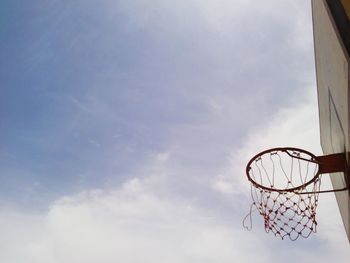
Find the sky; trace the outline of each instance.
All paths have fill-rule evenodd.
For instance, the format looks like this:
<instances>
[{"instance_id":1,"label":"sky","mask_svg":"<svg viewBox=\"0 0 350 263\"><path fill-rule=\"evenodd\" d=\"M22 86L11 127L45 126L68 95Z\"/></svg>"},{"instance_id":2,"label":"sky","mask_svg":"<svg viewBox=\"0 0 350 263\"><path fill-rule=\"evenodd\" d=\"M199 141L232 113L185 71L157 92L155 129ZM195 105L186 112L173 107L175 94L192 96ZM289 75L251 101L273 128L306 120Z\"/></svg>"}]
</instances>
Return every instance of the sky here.
<instances>
[{"instance_id":1,"label":"sky","mask_svg":"<svg viewBox=\"0 0 350 263\"><path fill-rule=\"evenodd\" d=\"M318 155L322 153L319 142L319 134L310 2L302 0L268 1L238 0L147 0L78 0L74 1L40 0L31 1L5 0L0 2L0 77L1 81L0 120L0 261L9 263L104 262L169 262L296 262L348 262L350 255L349 245L333 194L321 195L317 213L318 231L309 238L296 241L282 240L265 233L260 215L253 215L253 231L246 231L242 226L242 220L250 208L250 186L245 177L245 167L251 156L265 149L282 146L301 147ZM329 183L325 177L322 184L327 187Z\"/></svg>"}]
</instances>

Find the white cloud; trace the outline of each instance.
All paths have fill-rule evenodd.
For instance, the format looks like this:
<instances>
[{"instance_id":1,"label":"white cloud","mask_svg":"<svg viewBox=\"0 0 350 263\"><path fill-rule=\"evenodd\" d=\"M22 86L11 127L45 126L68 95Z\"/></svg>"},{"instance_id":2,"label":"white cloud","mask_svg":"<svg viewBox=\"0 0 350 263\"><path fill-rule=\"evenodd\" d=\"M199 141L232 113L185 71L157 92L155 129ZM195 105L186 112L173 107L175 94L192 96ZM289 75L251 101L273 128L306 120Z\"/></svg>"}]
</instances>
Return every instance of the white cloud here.
<instances>
[{"instance_id":1,"label":"white cloud","mask_svg":"<svg viewBox=\"0 0 350 263\"><path fill-rule=\"evenodd\" d=\"M175 199L162 198L154 194L150 186L145 182L134 179L125 184L122 188L111 192L95 191L87 191L74 196L63 198L52 205L46 214L29 216L19 213L12 216L8 213L1 213L2 223L0 227L2 234L0 238L2 245L0 249L0 258L6 262L46 262L70 262L74 263L85 262L186 262L213 262L217 260L221 262L232 262L232 258L247 262L253 260L254 256L243 251L252 246L251 241L242 242L241 229L232 227L221 222L219 218L207 211L198 209L185 202L180 202Z\"/></svg>"},{"instance_id":2,"label":"white cloud","mask_svg":"<svg viewBox=\"0 0 350 263\"><path fill-rule=\"evenodd\" d=\"M161 162L167 161L169 158L171 154L168 152L162 152L164 153L159 153L156 155L156 159Z\"/></svg>"},{"instance_id":3,"label":"white cloud","mask_svg":"<svg viewBox=\"0 0 350 263\"><path fill-rule=\"evenodd\" d=\"M163 196L154 188L159 187L153 180L133 178L121 187L112 191L95 190L82 192L78 194L64 197L52 204L46 213L36 214L31 214L20 212L3 211L0 215L0 230L2 234L0 238L0 258L6 263L18 263L22 262L35 263L52 263L65 262L69 263L122 262L128 263L145 262L181 262L186 263L199 262L256 262L270 262L277 258L286 257L284 262L295 262L294 254L297 252L299 262L308 262L312 259L322 262L328 262L331 256L339 262L346 262L347 253L344 244L345 239L339 239L337 226L329 237L333 245L327 248L331 255L314 255L311 247L293 246L288 242L278 240L256 229L250 232L243 230L241 224L225 221L213 210L196 207L191 201L174 196ZM324 234L324 242L329 242ZM237 198L231 202L240 202Z\"/></svg>"}]
</instances>

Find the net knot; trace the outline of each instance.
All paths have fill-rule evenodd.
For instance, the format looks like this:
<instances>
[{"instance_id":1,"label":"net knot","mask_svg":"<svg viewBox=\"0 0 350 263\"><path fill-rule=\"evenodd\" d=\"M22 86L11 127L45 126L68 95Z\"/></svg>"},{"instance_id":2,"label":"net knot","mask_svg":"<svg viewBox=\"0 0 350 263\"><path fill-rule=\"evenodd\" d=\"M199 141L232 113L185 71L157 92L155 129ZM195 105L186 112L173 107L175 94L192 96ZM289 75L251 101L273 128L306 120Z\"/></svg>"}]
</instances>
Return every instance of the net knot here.
<instances>
[{"instance_id":1,"label":"net knot","mask_svg":"<svg viewBox=\"0 0 350 263\"><path fill-rule=\"evenodd\" d=\"M266 231L268 231L270 228L270 218L268 214L265 214L264 217L264 226Z\"/></svg>"}]
</instances>

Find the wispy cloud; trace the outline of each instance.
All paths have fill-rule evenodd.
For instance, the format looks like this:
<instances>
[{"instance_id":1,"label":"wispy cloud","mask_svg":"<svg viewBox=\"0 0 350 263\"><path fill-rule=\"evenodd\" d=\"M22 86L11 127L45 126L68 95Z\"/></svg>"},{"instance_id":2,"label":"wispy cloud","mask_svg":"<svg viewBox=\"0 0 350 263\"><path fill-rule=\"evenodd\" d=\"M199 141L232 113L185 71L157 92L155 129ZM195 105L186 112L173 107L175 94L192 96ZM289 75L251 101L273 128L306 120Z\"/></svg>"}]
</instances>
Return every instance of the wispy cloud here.
<instances>
[{"instance_id":1,"label":"wispy cloud","mask_svg":"<svg viewBox=\"0 0 350 263\"><path fill-rule=\"evenodd\" d=\"M256 229L252 232L246 232L239 223L225 221L221 215L209 208L198 208L193 202L172 195L161 193L159 177L141 179L131 179L119 188L110 191L100 190L85 191L78 194L64 197L52 204L47 212L40 214L29 214L18 212L3 211L0 215L1 244L0 253L2 259L9 263L26 262L32 263L51 262L109 262L122 261L127 263L143 261L162 262L191 262L195 261L208 262L231 262L236 259L242 262L270 262L276 259L283 259L287 262L294 262L296 258L301 262L308 262L312 259L321 262L327 262L332 258L338 262L346 262L348 256L346 244L339 234L335 234L340 228L333 228L326 239L323 234L320 242L306 242L301 239L300 244L277 240ZM314 248L323 250L315 253ZM239 202L236 198L232 202Z\"/></svg>"},{"instance_id":2,"label":"wispy cloud","mask_svg":"<svg viewBox=\"0 0 350 263\"><path fill-rule=\"evenodd\" d=\"M57 262L113 262L117 261L130 262L137 262L144 260L155 262L191 262L198 260L209 262L219 259L223 262L231 262L233 257L246 261L253 260L253 255L240 252L237 248L241 246L237 236L240 230L230 228L227 224L218 224L219 219L213 214L208 211L198 209L185 202L158 196L143 182L137 179L132 179L121 188L112 192L94 191L86 192L61 199L51 206L47 214L39 216L31 216L20 214L3 213L1 217L3 234L1 239L6 238L0 251L3 259L7 262ZM16 231L5 231L7 225L16 226ZM253 246L247 241L245 246Z\"/></svg>"}]
</instances>

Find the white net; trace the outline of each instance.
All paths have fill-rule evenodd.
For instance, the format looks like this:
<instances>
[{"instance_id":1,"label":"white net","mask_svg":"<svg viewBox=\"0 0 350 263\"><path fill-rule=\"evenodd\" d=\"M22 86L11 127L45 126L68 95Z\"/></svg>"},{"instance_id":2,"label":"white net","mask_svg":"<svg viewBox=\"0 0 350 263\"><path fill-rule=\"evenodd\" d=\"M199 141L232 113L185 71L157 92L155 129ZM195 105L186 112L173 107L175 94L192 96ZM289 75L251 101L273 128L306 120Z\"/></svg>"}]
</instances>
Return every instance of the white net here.
<instances>
[{"instance_id":1,"label":"white net","mask_svg":"<svg viewBox=\"0 0 350 263\"><path fill-rule=\"evenodd\" d=\"M312 232L316 232L316 210L321 181L318 175L318 165L315 160L315 156L308 152L293 148L276 148L264 152L256 156L248 163L247 170L247 176L251 183L251 196L253 200L250 211L243 221L244 226L248 229L251 229L252 212L257 211L263 217L265 230L267 232L272 232L283 239L287 237L294 241L300 236L305 238L309 237ZM247 227L246 223L249 218L250 222Z\"/></svg>"}]
</instances>

